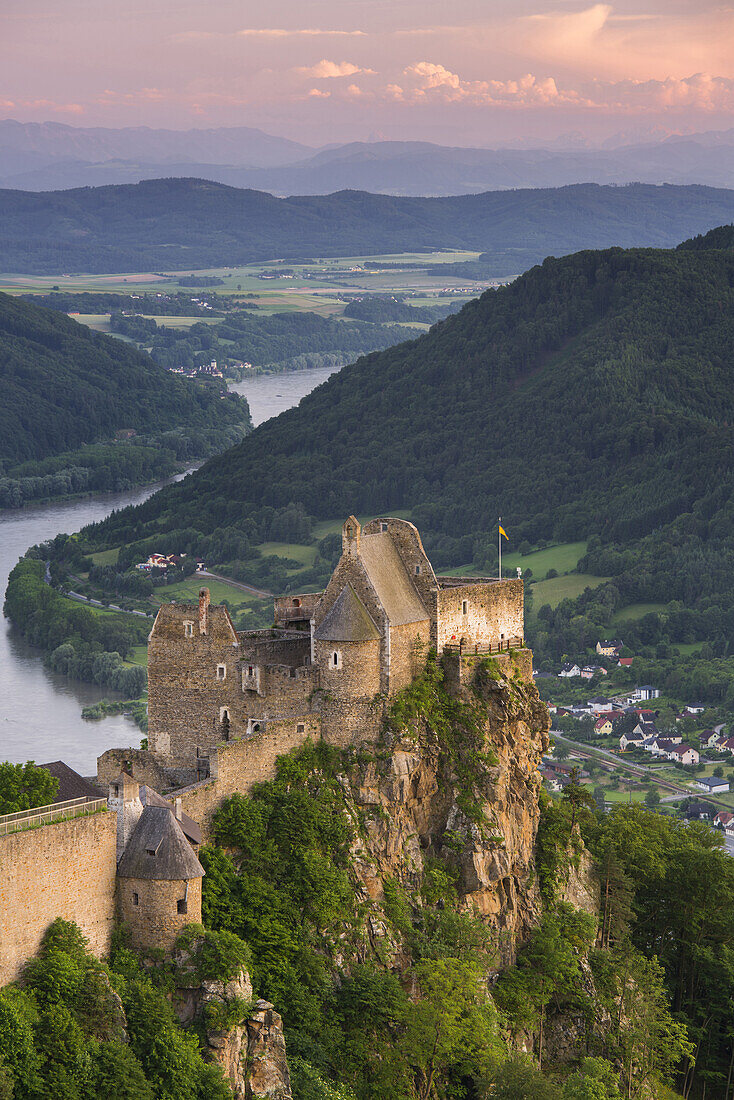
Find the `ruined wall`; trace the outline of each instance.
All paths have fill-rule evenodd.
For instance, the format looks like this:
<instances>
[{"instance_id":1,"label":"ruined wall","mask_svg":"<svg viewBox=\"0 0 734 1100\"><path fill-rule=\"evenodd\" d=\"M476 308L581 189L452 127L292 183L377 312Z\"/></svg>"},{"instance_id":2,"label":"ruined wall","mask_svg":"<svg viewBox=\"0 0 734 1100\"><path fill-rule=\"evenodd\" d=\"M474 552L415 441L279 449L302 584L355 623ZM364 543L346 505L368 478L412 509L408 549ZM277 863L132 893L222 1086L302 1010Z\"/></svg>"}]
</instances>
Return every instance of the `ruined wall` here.
<instances>
[{"instance_id":1,"label":"ruined wall","mask_svg":"<svg viewBox=\"0 0 734 1100\"><path fill-rule=\"evenodd\" d=\"M162 605L149 639L148 654L149 708L149 747L167 763L182 766L193 766L198 755L207 755L211 746L221 738L220 712L222 707L234 709L235 701L242 698L238 664L239 642L225 608L207 608L205 632L200 629L200 609L184 605ZM193 633L187 635L187 623L194 621ZM224 678L218 678L217 668L224 665Z\"/></svg>"},{"instance_id":2,"label":"ruined wall","mask_svg":"<svg viewBox=\"0 0 734 1100\"><path fill-rule=\"evenodd\" d=\"M177 938L189 923L201 923L202 878L170 881L166 880L119 878L119 912L121 920L130 928L134 943L145 948L154 948L170 953ZM185 912L178 912L178 906L181 899L186 899Z\"/></svg>"},{"instance_id":3,"label":"ruined wall","mask_svg":"<svg viewBox=\"0 0 734 1100\"><path fill-rule=\"evenodd\" d=\"M257 690L245 690L243 699L236 708L237 712L241 711L246 725L246 717L283 717L306 713L311 709L311 697L319 682L318 670L312 666L296 668L284 665L258 666L256 672ZM247 674L248 666L243 664L244 684L248 682Z\"/></svg>"},{"instance_id":4,"label":"ruined wall","mask_svg":"<svg viewBox=\"0 0 734 1100\"><path fill-rule=\"evenodd\" d=\"M274 604L274 622L276 626L284 627L294 622L303 622L311 619L323 593L303 593L294 595L275 597Z\"/></svg>"},{"instance_id":5,"label":"ruined wall","mask_svg":"<svg viewBox=\"0 0 734 1100\"><path fill-rule=\"evenodd\" d=\"M462 687L472 684L478 668L487 658L480 655L461 655L457 652L445 652L442 657L445 681L449 689L457 691ZM492 664L503 676L511 678L517 676L528 683L533 683L532 666L532 651L526 648L495 654L491 657Z\"/></svg>"},{"instance_id":6,"label":"ruined wall","mask_svg":"<svg viewBox=\"0 0 734 1100\"><path fill-rule=\"evenodd\" d=\"M429 615L434 605L433 591L437 586L436 577L428 556L425 552L419 532L413 524L406 520L388 517L371 520L362 529L363 536L378 533L387 530L404 565Z\"/></svg>"},{"instance_id":7,"label":"ruined wall","mask_svg":"<svg viewBox=\"0 0 734 1100\"><path fill-rule=\"evenodd\" d=\"M430 623L427 619L424 623L412 623L390 627L390 677L389 686L391 695L407 687L417 675L423 671L430 642Z\"/></svg>"},{"instance_id":8,"label":"ruined wall","mask_svg":"<svg viewBox=\"0 0 734 1100\"><path fill-rule=\"evenodd\" d=\"M514 637L522 638L524 634L524 600L522 579L460 585L442 588L436 593L437 609L437 646L439 654L446 643L457 642L465 638L469 644L484 644ZM462 608L466 603L466 613Z\"/></svg>"},{"instance_id":9,"label":"ruined wall","mask_svg":"<svg viewBox=\"0 0 734 1100\"><path fill-rule=\"evenodd\" d=\"M105 751L97 760L97 778L105 793L109 784L118 778L124 769L129 771L140 784L144 784L159 792L169 785L166 773L160 762L152 752L131 747L126 749L113 748Z\"/></svg>"},{"instance_id":10,"label":"ruined wall","mask_svg":"<svg viewBox=\"0 0 734 1100\"><path fill-rule=\"evenodd\" d=\"M181 798L182 810L202 826L205 844L211 839L211 824L214 813L225 799L236 793L248 794L256 783L270 781L275 777L277 757L303 744L307 739L318 740L321 732L321 721L319 715L310 714L267 722L259 733L248 738L217 746L210 759L211 775L209 779L175 792Z\"/></svg>"},{"instance_id":11,"label":"ruined wall","mask_svg":"<svg viewBox=\"0 0 734 1100\"><path fill-rule=\"evenodd\" d=\"M310 636L306 636L300 631L282 631L270 629L254 632L239 633L240 651L243 661L258 664L282 664L298 667L306 665L310 662Z\"/></svg>"},{"instance_id":12,"label":"ruined wall","mask_svg":"<svg viewBox=\"0 0 734 1100\"><path fill-rule=\"evenodd\" d=\"M115 919L116 851L117 819L115 813L103 812L0 837L0 986L17 979L26 961L37 953L45 931L56 917L75 921L89 940L89 950L99 958L108 952Z\"/></svg>"}]
</instances>

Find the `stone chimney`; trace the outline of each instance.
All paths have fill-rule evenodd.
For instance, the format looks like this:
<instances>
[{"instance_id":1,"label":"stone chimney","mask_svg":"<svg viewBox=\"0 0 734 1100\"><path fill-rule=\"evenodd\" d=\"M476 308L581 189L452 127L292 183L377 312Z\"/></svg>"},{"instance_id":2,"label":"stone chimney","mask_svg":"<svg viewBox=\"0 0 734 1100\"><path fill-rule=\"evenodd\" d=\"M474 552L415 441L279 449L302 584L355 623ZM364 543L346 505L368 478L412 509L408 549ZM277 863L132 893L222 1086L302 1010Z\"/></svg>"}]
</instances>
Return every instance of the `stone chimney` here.
<instances>
[{"instance_id":1,"label":"stone chimney","mask_svg":"<svg viewBox=\"0 0 734 1100\"><path fill-rule=\"evenodd\" d=\"M119 862L129 839L143 811L143 807L140 797L139 783L124 769L121 774L109 784L108 799L108 808L117 813L117 850L116 857Z\"/></svg>"},{"instance_id":2,"label":"stone chimney","mask_svg":"<svg viewBox=\"0 0 734 1100\"><path fill-rule=\"evenodd\" d=\"M199 628L200 634L206 635L208 631L208 615L210 600L210 592L208 588L201 588L199 595Z\"/></svg>"},{"instance_id":3,"label":"stone chimney","mask_svg":"<svg viewBox=\"0 0 734 1100\"><path fill-rule=\"evenodd\" d=\"M360 546L361 527L359 522L352 514L346 521L343 526L342 535L342 547L344 553L359 554Z\"/></svg>"}]
</instances>

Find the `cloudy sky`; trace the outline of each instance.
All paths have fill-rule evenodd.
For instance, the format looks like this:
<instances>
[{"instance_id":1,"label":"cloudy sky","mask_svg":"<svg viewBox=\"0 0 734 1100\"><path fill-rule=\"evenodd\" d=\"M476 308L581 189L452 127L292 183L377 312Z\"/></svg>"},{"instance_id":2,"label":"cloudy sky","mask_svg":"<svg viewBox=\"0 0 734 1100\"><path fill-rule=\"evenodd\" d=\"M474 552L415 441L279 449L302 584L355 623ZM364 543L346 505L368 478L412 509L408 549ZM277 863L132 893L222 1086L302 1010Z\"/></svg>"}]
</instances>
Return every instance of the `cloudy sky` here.
<instances>
[{"instance_id":1,"label":"cloudy sky","mask_svg":"<svg viewBox=\"0 0 734 1100\"><path fill-rule=\"evenodd\" d=\"M540 143L575 134L594 144L615 135L639 136L734 127L734 6L702 0L616 0L610 4L557 0L291 0L196 0L0 0L0 116L28 121L58 120L78 125L191 127L250 125L315 145L332 141L411 138L463 145Z\"/></svg>"}]
</instances>

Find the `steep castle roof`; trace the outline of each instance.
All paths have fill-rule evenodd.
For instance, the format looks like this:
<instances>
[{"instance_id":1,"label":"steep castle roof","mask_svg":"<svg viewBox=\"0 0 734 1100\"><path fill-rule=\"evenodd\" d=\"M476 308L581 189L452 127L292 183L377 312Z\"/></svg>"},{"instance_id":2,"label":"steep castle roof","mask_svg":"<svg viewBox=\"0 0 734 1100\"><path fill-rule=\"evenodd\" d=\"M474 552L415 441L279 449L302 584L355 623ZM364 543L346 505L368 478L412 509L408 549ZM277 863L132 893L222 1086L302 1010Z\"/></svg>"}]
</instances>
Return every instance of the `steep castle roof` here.
<instances>
[{"instance_id":1,"label":"steep castle roof","mask_svg":"<svg viewBox=\"0 0 734 1100\"><path fill-rule=\"evenodd\" d=\"M423 605L402 561L388 532L362 535L359 552L364 567L391 624L397 625L425 621L428 617L428 613Z\"/></svg>"},{"instance_id":2,"label":"steep castle roof","mask_svg":"<svg viewBox=\"0 0 734 1100\"><path fill-rule=\"evenodd\" d=\"M135 827L118 866L118 875L123 878L164 880L169 881L203 877L204 871L170 808L148 804L144 809Z\"/></svg>"},{"instance_id":3,"label":"steep castle roof","mask_svg":"<svg viewBox=\"0 0 734 1100\"><path fill-rule=\"evenodd\" d=\"M351 585L346 584L314 634L316 640L360 642L378 640L380 635L376 625Z\"/></svg>"}]
</instances>

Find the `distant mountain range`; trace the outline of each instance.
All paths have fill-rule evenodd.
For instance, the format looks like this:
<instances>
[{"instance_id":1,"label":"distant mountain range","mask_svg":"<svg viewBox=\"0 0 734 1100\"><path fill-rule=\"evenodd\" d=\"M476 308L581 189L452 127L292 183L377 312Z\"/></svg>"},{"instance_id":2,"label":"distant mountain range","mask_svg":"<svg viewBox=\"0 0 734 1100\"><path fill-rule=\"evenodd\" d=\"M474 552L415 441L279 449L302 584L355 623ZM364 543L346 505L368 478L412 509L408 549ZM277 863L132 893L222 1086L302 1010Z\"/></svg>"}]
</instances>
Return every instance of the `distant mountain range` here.
<instances>
[{"instance_id":1,"label":"distant mountain range","mask_svg":"<svg viewBox=\"0 0 734 1100\"><path fill-rule=\"evenodd\" d=\"M58 123L23 123L0 120L0 187L37 191L137 182L162 176L198 177L238 187L248 187L281 195L330 193L344 188L399 195L458 195L498 189L553 187L580 182L615 184L631 182L701 184L728 188L734 180L734 129L599 150L579 148L517 149L452 148L424 142L406 141L354 142L317 149L246 127L176 131L143 127L119 129L74 127Z\"/></svg>"},{"instance_id":2,"label":"distant mountain range","mask_svg":"<svg viewBox=\"0 0 734 1100\"><path fill-rule=\"evenodd\" d=\"M443 265L445 274L482 278L497 274L515 275L550 255L611 246L666 246L734 219L734 191L699 187L633 185L614 187L587 184L554 189L505 191L441 198L393 197L354 191L286 199L200 180L164 179L128 185L45 193L0 190L0 271L51 274L83 272L160 271L232 266L265 260L461 249L483 252L482 263Z\"/></svg>"}]
</instances>

